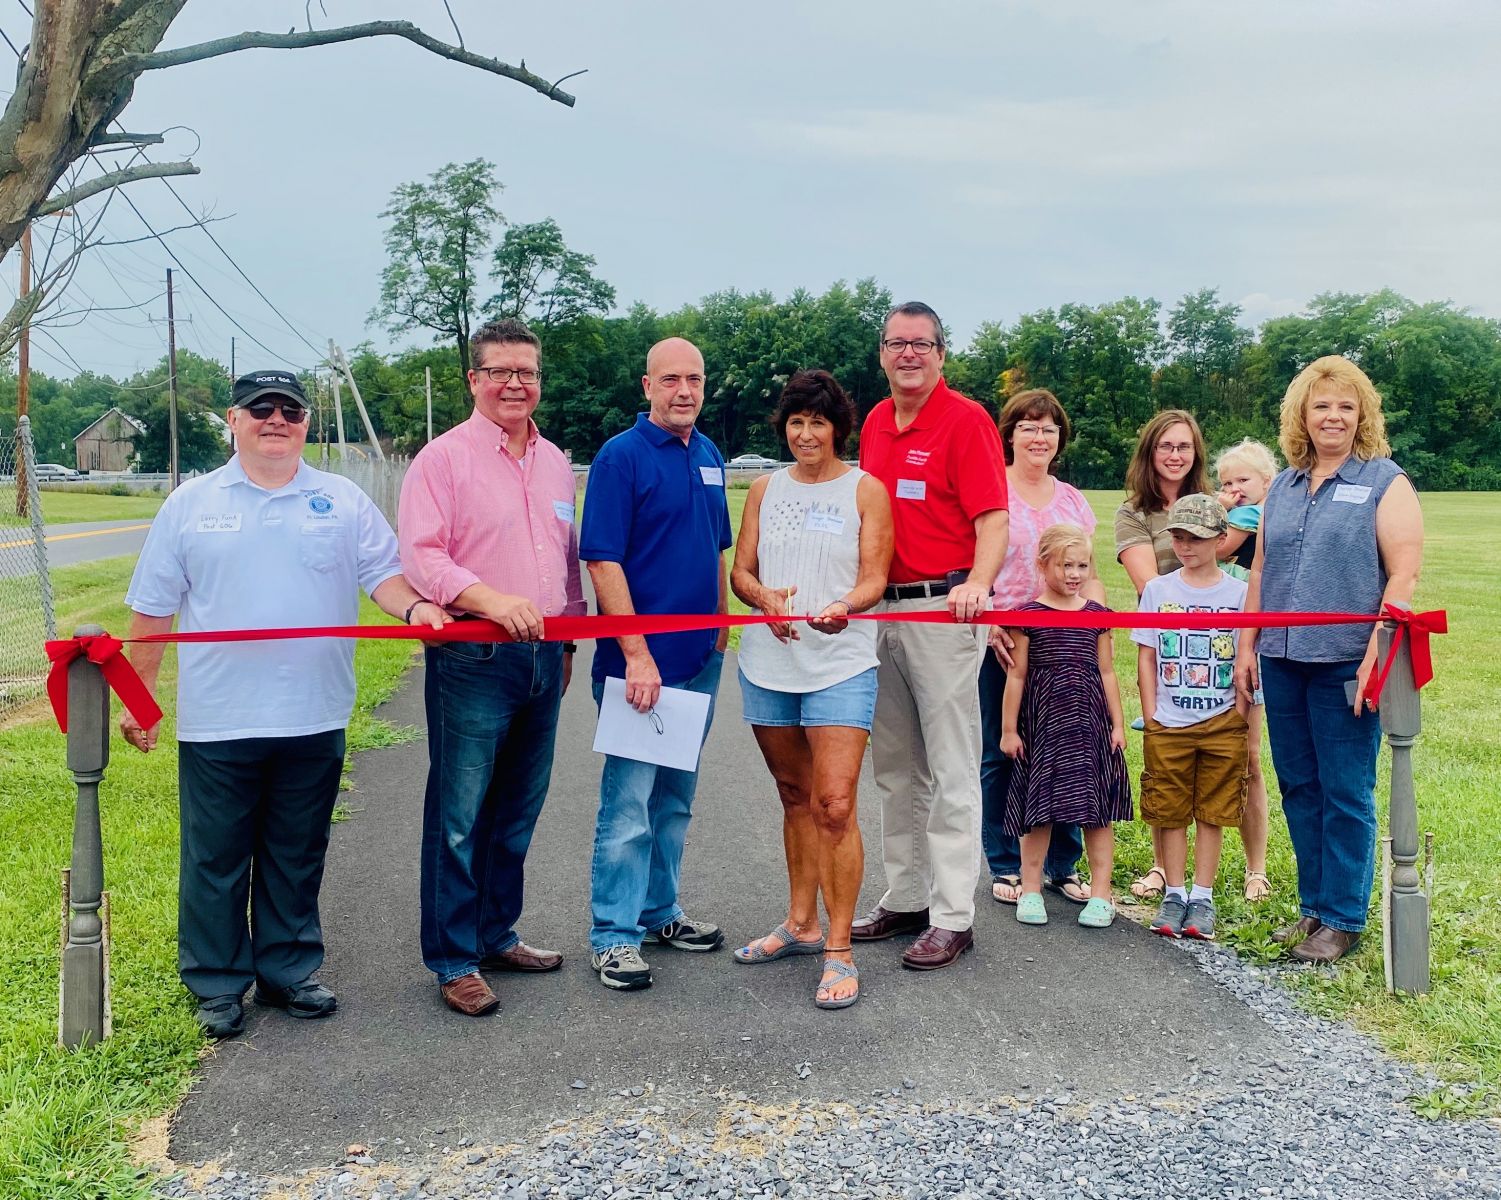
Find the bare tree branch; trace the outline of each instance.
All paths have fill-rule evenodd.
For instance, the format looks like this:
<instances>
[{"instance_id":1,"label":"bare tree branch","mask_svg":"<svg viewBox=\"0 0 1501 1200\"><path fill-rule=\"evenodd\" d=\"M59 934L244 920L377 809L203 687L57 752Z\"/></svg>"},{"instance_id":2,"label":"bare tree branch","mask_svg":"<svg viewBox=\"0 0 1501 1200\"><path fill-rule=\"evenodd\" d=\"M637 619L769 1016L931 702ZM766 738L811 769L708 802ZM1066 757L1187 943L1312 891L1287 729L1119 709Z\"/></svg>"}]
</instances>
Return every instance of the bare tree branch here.
<instances>
[{"instance_id":1,"label":"bare tree branch","mask_svg":"<svg viewBox=\"0 0 1501 1200\"><path fill-rule=\"evenodd\" d=\"M201 170L195 165L187 162L172 163L147 163L99 176L44 201L36 210L36 215L41 216L59 211L101 192L143 179L170 176L196 174Z\"/></svg>"},{"instance_id":2,"label":"bare tree branch","mask_svg":"<svg viewBox=\"0 0 1501 1200\"><path fill-rule=\"evenodd\" d=\"M529 87L550 99L571 107L577 102L573 95L558 90L555 85L523 67L514 67L495 58L481 56L438 40L409 21L377 21L325 30L293 31L283 34L252 31L174 49L142 53L127 53L114 60L114 68L128 75L200 61L253 48L284 49L307 48L380 36L391 36L403 38L439 56L505 77Z\"/></svg>"},{"instance_id":3,"label":"bare tree branch","mask_svg":"<svg viewBox=\"0 0 1501 1200\"><path fill-rule=\"evenodd\" d=\"M102 132L90 142L90 148L99 148L120 145L134 145L138 146L164 143L164 135L159 133L153 134L130 133L122 130L116 133Z\"/></svg>"},{"instance_id":4,"label":"bare tree branch","mask_svg":"<svg viewBox=\"0 0 1501 1200\"><path fill-rule=\"evenodd\" d=\"M449 0L443 0L444 6L455 31L457 41L460 48L464 48L463 36L456 19L449 4Z\"/></svg>"}]
</instances>

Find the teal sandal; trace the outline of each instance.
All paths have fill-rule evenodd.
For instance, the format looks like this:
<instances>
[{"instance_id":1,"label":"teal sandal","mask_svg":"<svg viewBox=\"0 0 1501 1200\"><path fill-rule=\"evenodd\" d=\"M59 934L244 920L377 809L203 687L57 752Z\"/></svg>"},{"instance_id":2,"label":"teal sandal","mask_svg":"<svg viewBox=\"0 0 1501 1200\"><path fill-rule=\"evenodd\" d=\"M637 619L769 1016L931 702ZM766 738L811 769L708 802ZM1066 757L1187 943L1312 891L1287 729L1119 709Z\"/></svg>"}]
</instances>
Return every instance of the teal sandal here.
<instances>
[{"instance_id":1,"label":"teal sandal","mask_svg":"<svg viewBox=\"0 0 1501 1200\"><path fill-rule=\"evenodd\" d=\"M1102 929L1111 926L1116 919L1117 909L1112 902L1098 898L1090 898L1078 917L1078 924L1085 927Z\"/></svg>"},{"instance_id":2,"label":"teal sandal","mask_svg":"<svg viewBox=\"0 0 1501 1200\"><path fill-rule=\"evenodd\" d=\"M761 945L746 945L732 951L734 960L743 964L760 964L795 955L809 955L821 953L825 947L825 938L822 934L815 942L800 942L795 934L784 924L778 926L767 938L774 939L780 943L776 949L768 951Z\"/></svg>"},{"instance_id":3,"label":"teal sandal","mask_svg":"<svg viewBox=\"0 0 1501 1200\"><path fill-rule=\"evenodd\" d=\"M856 980L856 990L851 996L820 1000L815 993L815 1006L820 1009L835 1010L847 1008L855 1004L859 1000L858 969L853 963L847 963L839 959L825 958L823 965L824 973L834 973L835 978L826 984L820 978L819 991L830 989L845 980Z\"/></svg>"},{"instance_id":4,"label":"teal sandal","mask_svg":"<svg viewBox=\"0 0 1501 1200\"><path fill-rule=\"evenodd\" d=\"M1020 923L1032 925L1044 925L1048 923L1048 919L1043 898L1041 892L1024 892L1019 898L1016 908L1016 918Z\"/></svg>"}]
</instances>

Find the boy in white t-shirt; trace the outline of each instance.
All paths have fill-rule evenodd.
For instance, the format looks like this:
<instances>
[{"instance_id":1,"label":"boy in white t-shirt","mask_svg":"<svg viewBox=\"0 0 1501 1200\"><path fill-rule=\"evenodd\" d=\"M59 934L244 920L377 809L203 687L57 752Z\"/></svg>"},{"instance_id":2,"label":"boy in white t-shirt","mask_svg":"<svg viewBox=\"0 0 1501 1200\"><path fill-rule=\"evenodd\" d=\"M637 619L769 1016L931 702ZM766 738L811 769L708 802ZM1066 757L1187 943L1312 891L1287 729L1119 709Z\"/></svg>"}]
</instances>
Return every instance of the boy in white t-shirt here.
<instances>
[{"instance_id":1,"label":"boy in white t-shirt","mask_svg":"<svg viewBox=\"0 0 1501 1200\"><path fill-rule=\"evenodd\" d=\"M1248 774L1248 722L1238 706L1232 677L1236 645L1234 628L1208 630L1140 629L1130 635L1138 645L1138 678L1143 712L1147 714L1140 808L1143 821L1162 832L1163 865L1168 887L1152 931L1167 936L1213 940L1216 916L1212 896L1226 827L1239 828L1246 803ZM1216 556L1228 529L1226 510L1211 496L1196 493L1176 500L1166 522L1181 569L1149 580L1140 597L1140 612L1241 612L1248 585L1221 570ZM1188 823L1196 825L1194 879L1191 891L1185 887Z\"/></svg>"}]
</instances>

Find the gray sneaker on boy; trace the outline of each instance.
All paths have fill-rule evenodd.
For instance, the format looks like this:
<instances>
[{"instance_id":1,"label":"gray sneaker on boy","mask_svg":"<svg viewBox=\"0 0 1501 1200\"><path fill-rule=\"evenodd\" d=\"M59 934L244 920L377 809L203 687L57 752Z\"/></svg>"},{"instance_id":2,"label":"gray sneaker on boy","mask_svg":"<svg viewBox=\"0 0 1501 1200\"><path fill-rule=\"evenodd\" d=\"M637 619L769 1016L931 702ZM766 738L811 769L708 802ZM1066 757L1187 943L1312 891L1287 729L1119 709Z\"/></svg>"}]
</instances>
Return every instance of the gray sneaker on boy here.
<instances>
[{"instance_id":1,"label":"gray sneaker on boy","mask_svg":"<svg viewBox=\"0 0 1501 1200\"><path fill-rule=\"evenodd\" d=\"M1160 935L1173 938L1181 937L1188 906L1185 898L1169 894L1162 902L1157 915L1152 922L1150 927L1151 931Z\"/></svg>"},{"instance_id":2,"label":"gray sneaker on boy","mask_svg":"<svg viewBox=\"0 0 1501 1200\"><path fill-rule=\"evenodd\" d=\"M1180 931L1180 936L1206 941L1213 941L1215 936L1216 911L1212 898L1204 897L1189 901Z\"/></svg>"}]
</instances>

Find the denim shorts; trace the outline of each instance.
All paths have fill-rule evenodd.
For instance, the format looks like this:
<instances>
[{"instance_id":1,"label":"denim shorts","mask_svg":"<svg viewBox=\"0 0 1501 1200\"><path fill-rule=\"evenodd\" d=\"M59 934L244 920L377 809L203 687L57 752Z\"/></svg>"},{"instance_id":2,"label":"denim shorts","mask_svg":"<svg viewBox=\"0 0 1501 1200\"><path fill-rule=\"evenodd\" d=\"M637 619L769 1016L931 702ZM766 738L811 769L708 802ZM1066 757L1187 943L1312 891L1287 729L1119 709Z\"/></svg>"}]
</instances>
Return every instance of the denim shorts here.
<instances>
[{"instance_id":1,"label":"denim shorts","mask_svg":"<svg viewBox=\"0 0 1501 1200\"><path fill-rule=\"evenodd\" d=\"M807 727L838 726L871 730L877 693L877 670L872 667L850 678L817 691L802 693L785 692L763 688L750 681L741 670L739 674L744 720L750 725L780 727Z\"/></svg>"}]
</instances>

